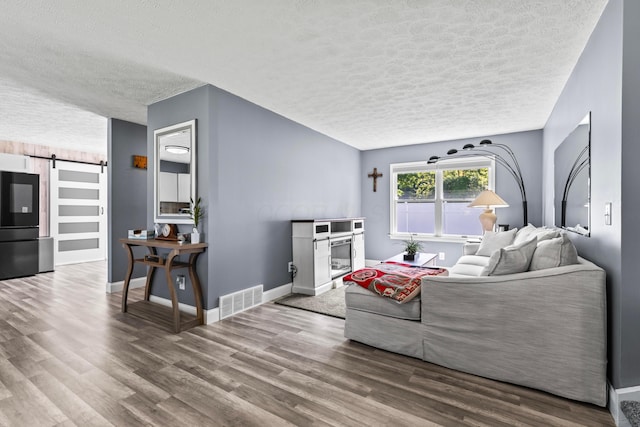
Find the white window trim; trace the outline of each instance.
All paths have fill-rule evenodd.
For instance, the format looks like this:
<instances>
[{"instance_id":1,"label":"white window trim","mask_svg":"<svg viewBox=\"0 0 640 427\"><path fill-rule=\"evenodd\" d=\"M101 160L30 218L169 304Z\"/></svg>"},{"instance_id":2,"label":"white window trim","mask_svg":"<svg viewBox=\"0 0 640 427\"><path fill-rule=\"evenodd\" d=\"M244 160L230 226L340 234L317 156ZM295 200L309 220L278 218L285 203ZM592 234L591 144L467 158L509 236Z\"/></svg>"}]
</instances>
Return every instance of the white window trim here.
<instances>
[{"instance_id":1,"label":"white window trim","mask_svg":"<svg viewBox=\"0 0 640 427\"><path fill-rule=\"evenodd\" d=\"M394 163L390 164L390 175L391 179L390 192L390 211L389 238L394 239L405 240L412 236L415 240L447 242L464 242L470 237L477 237L479 236L456 235L442 235L442 220L443 186L442 171L449 169L473 169L489 167L488 180L488 189L495 190L495 159L488 157L475 157L468 158L442 160L434 164L430 164L426 161L401 163ZM436 171L435 218L435 234L419 233L401 233L397 232L396 203L397 205L397 173L424 172Z\"/></svg>"}]
</instances>

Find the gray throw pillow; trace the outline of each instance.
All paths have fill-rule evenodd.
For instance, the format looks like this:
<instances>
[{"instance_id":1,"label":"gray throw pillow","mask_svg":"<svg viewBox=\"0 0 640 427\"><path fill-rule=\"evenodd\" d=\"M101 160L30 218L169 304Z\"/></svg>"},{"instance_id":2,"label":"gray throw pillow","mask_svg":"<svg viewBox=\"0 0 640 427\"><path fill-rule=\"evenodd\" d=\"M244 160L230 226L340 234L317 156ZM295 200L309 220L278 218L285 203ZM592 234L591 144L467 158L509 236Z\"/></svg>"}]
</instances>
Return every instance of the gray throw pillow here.
<instances>
[{"instance_id":1,"label":"gray throw pillow","mask_svg":"<svg viewBox=\"0 0 640 427\"><path fill-rule=\"evenodd\" d=\"M566 234L560 234L562 236L538 242L537 247L533 255L529 269L532 271L567 265L578 264L577 250L569 238Z\"/></svg>"},{"instance_id":2,"label":"gray throw pillow","mask_svg":"<svg viewBox=\"0 0 640 427\"><path fill-rule=\"evenodd\" d=\"M518 273L527 271L537 246L537 240L533 237L531 240L497 250L491 256L488 264L480 275L485 275L492 276Z\"/></svg>"},{"instance_id":3,"label":"gray throw pillow","mask_svg":"<svg viewBox=\"0 0 640 427\"><path fill-rule=\"evenodd\" d=\"M512 230L500 232L493 232L487 231L484 235L481 243L475 255L486 256L490 256L497 250L503 248L512 244L514 240L517 229L512 229Z\"/></svg>"}]
</instances>

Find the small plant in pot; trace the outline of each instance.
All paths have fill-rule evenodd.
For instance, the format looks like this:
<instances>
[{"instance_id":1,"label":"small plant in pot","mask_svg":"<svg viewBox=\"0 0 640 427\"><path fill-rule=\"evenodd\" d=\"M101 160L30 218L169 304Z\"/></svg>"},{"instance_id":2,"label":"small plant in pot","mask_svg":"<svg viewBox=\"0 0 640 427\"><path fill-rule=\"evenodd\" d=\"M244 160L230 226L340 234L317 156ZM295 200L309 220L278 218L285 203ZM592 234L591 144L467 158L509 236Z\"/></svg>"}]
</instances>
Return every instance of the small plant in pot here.
<instances>
[{"instance_id":1,"label":"small plant in pot","mask_svg":"<svg viewBox=\"0 0 640 427\"><path fill-rule=\"evenodd\" d=\"M191 243L200 243L200 235L198 227L200 220L204 215L204 209L201 205L201 197L198 197L194 203L194 199L190 199L191 205L189 212L190 216L194 223L194 226L191 235Z\"/></svg>"},{"instance_id":2,"label":"small plant in pot","mask_svg":"<svg viewBox=\"0 0 640 427\"><path fill-rule=\"evenodd\" d=\"M419 252L422 247L422 243L418 241L413 240L413 238L411 235L410 240L404 240L405 249L404 260L408 260L412 261L415 260L415 256L417 252Z\"/></svg>"}]
</instances>

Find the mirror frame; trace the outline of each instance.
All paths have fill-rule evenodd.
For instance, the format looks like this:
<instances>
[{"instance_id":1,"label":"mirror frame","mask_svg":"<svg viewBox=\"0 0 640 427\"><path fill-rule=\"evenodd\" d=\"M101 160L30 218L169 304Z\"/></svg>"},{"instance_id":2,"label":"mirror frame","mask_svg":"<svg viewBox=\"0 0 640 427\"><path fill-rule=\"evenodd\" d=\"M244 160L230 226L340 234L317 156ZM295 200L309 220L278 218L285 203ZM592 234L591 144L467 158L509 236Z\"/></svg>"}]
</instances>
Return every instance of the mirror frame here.
<instances>
[{"instance_id":1,"label":"mirror frame","mask_svg":"<svg viewBox=\"0 0 640 427\"><path fill-rule=\"evenodd\" d=\"M557 227L579 234L586 237L590 237L591 233L591 135L592 115L590 110L562 142L554 151L554 222ZM580 173L586 173L586 206L587 210L586 217L587 222L586 227L570 226L566 225L566 220L568 201L570 194L570 190L576 178ZM565 144L571 144L570 140L577 132L581 125L588 125L586 145L582 144L578 141L577 148L582 150L576 155L575 150L571 154L576 157L568 173L567 174L566 168L562 169L564 173L562 177L559 176L560 168L557 157L559 149Z\"/></svg>"},{"instance_id":2,"label":"mirror frame","mask_svg":"<svg viewBox=\"0 0 640 427\"><path fill-rule=\"evenodd\" d=\"M193 220L191 219L189 214L160 214L160 203L158 191L158 175L160 171L159 138L166 135L188 129L190 132L190 196L191 200L196 200L197 191L196 190L197 177L196 158L196 119L154 130L154 161L153 165L154 171L154 222L159 223L193 224Z\"/></svg>"}]
</instances>

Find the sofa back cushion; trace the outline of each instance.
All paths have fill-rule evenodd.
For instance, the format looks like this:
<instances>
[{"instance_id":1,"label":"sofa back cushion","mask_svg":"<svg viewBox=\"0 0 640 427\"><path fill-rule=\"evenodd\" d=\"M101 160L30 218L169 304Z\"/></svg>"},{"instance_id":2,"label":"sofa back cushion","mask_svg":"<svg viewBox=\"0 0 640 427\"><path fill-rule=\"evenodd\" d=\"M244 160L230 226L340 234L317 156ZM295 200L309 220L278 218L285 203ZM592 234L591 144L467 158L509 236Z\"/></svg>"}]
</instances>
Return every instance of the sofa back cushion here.
<instances>
[{"instance_id":1,"label":"sofa back cushion","mask_svg":"<svg viewBox=\"0 0 640 427\"><path fill-rule=\"evenodd\" d=\"M518 230L514 239L513 244L517 245L526 241L530 240L531 238L536 237L538 242L549 239L561 236L558 230L550 229L543 227L536 227L530 224Z\"/></svg>"},{"instance_id":2,"label":"sofa back cushion","mask_svg":"<svg viewBox=\"0 0 640 427\"><path fill-rule=\"evenodd\" d=\"M529 269L533 271L578 263L577 250L569 238L566 234L560 234L562 236L538 242L537 247L533 255Z\"/></svg>"},{"instance_id":3,"label":"sofa back cushion","mask_svg":"<svg viewBox=\"0 0 640 427\"><path fill-rule=\"evenodd\" d=\"M536 250L537 242L537 238L533 238L517 245L508 246L495 251L491 256L488 264L483 270L482 275L490 276L512 274L528 271L533 255Z\"/></svg>"},{"instance_id":4,"label":"sofa back cushion","mask_svg":"<svg viewBox=\"0 0 640 427\"><path fill-rule=\"evenodd\" d=\"M482 256L490 256L497 250L503 248L512 244L516 235L517 229L512 229L512 230L500 232L493 232L489 231L485 232L484 236L476 254Z\"/></svg>"}]
</instances>

